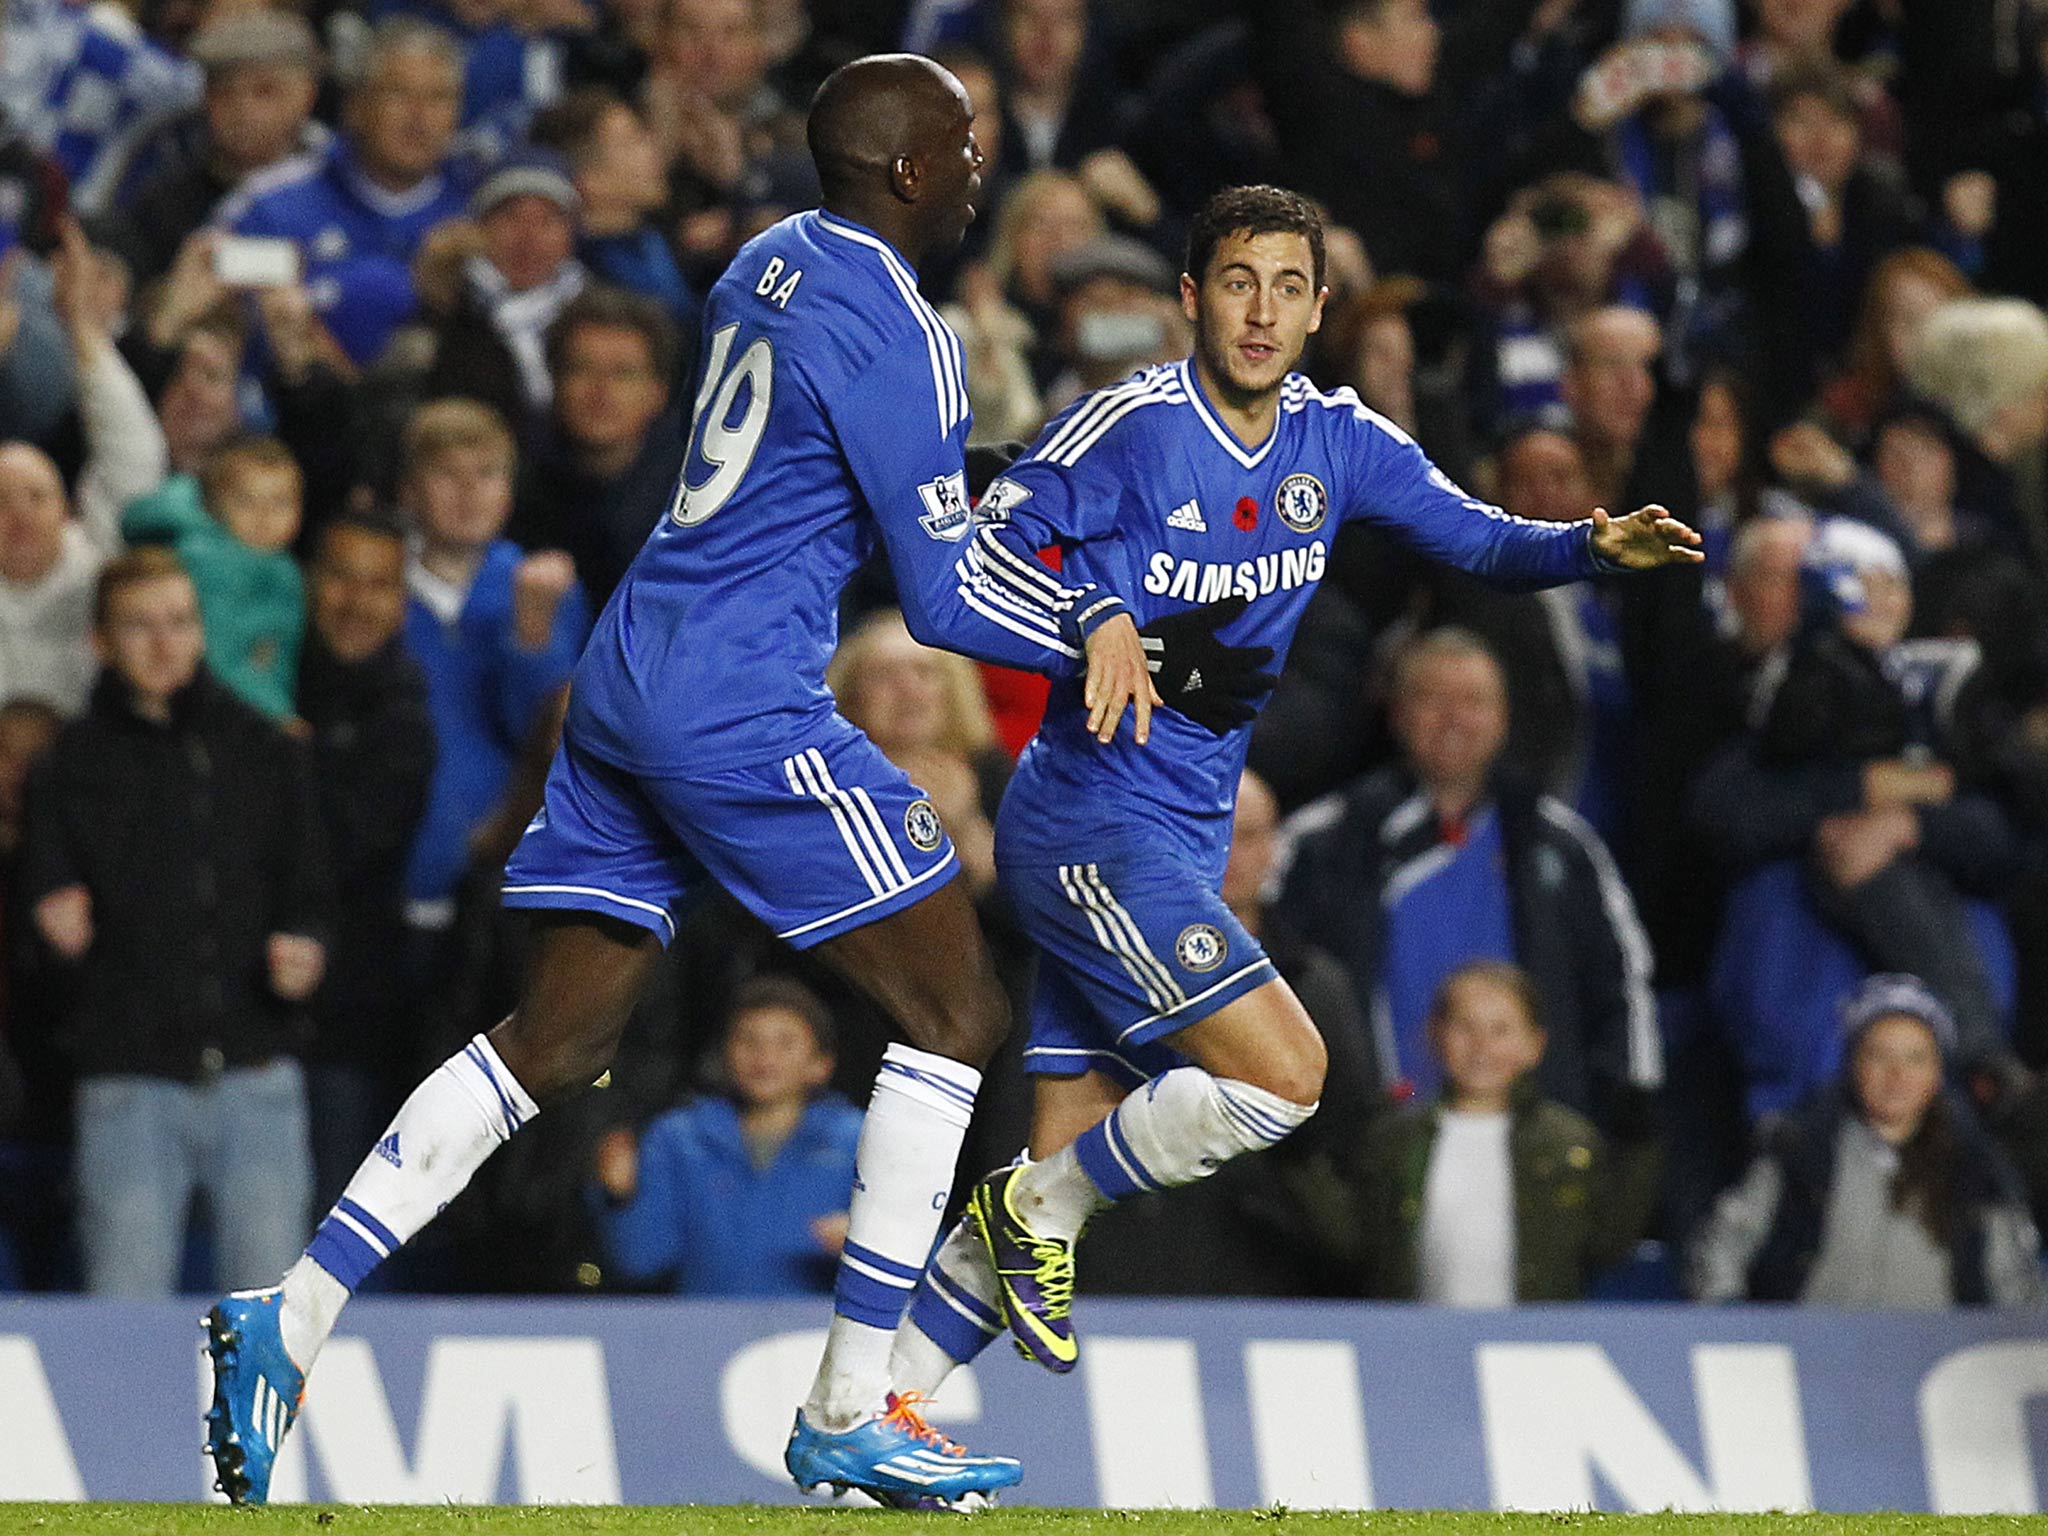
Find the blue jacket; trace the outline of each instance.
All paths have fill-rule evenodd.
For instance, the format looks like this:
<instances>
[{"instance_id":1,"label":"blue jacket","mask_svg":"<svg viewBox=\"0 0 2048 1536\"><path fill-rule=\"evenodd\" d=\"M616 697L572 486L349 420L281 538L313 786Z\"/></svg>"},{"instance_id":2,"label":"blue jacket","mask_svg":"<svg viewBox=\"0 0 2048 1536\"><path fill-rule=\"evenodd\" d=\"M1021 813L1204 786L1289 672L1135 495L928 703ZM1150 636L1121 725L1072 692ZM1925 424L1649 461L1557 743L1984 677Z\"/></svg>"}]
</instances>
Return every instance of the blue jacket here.
<instances>
[{"instance_id":1,"label":"blue jacket","mask_svg":"<svg viewBox=\"0 0 2048 1536\"><path fill-rule=\"evenodd\" d=\"M747 1154L737 1107L726 1098L702 1098L652 1121L640 1141L638 1187L631 1201L618 1206L597 1198L597 1219L609 1262L622 1278L641 1281L673 1270L678 1294L758 1297L822 1293L831 1290L837 1259L818 1244L809 1227L816 1218L848 1210L862 1113L842 1096L828 1092L813 1101L769 1166L756 1170Z\"/></svg>"},{"instance_id":2,"label":"blue jacket","mask_svg":"<svg viewBox=\"0 0 2048 1536\"><path fill-rule=\"evenodd\" d=\"M573 587L560 603L548 645L537 653L521 650L513 632L512 582L523 551L507 539L491 545L456 622L445 625L416 596L408 599L404 641L427 676L429 710L439 746L427 811L416 838L407 877L407 895L413 900L436 900L453 895L467 865L469 835L503 793L540 708L550 693L565 682L590 629L589 606L580 587Z\"/></svg>"},{"instance_id":3,"label":"blue jacket","mask_svg":"<svg viewBox=\"0 0 2048 1536\"><path fill-rule=\"evenodd\" d=\"M393 332L418 307L408 265L429 229L465 214L474 177L466 165L452 160L408 192L396 195L375 185L359 169L345 135L336 137L323 152L294 157L252 177L222 205L215 223L238 234L292 239L300 245L306 283L316 310L350 357L360 365L376 358Z\"/></svg>"}]
</instances>

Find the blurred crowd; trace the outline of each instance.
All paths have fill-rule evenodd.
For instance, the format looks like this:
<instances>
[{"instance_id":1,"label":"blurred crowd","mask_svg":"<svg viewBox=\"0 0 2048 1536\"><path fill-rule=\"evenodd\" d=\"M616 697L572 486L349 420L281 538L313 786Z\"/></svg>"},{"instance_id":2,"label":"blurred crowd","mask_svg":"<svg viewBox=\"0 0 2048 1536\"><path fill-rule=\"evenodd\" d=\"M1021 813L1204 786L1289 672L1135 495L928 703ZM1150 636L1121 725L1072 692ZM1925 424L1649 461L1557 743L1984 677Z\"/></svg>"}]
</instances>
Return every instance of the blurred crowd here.
<instances>
[{"instance_id":1,"label":"blurred crowd","mask_svg":"<svg viewBox=\"0 0 2048 1536\"><path fill-rule=\"evenodd\" d=\"M6 0L0 46L0 1286L138 1296L272 1282L415 1080L508 1006L522 937L496 905L497 874L534 808L584 634L663 509L683 456L701 297L745 239L819 195L801 135L809 94L837 63L897 46L940 58L968 88L989 167L966 244L919 275L965 344L977 444L1026 439L1074 397L1190 347L1176 288L1186 219L1219 186L1274 181L1317 198L1330 219L1330 303L1304 367L1413 434L1446 472L1527 519L1661 503L1706 535L1705 567L1507 596L1348 529L1252 744L1225 895L1305 1001L1331 1046L1323 1111L1276 1152L1101 1218L1083 1260L1088 1289L1405 1297L1477 1305L1592 1295L1795 1299L1867 1306L2039 1301L2037 1218L2048 1200L2048 623L2048 4L2033 0L316 0ZM520 1135L379 1283L414 1290L770 1293L826 1288L843 1230L857 1107L888 1033L869 1005L716 896L691 911L606 1080ZM832 683L842 709L925 789L947 823L1014 996L1033 969L993 883L993 812L1045 686L924 649L905 630L879 563L850 590ZM1014 1042L993 1070L966 1160L975 1174L1015 1154L1029 1107Z\"/></svg>"}]
</instances>

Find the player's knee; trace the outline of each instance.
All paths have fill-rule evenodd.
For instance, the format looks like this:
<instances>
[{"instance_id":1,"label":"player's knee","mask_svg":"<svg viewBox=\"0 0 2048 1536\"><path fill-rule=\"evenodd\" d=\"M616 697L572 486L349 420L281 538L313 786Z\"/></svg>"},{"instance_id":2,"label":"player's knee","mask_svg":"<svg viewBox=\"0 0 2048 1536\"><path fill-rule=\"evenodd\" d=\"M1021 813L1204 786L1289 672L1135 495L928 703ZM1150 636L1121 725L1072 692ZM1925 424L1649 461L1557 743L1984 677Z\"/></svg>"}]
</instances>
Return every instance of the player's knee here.
<instances>
[{"instance_id":1,"label":"player's knee","mask_svg":"<svg viewBox=\"0 0 2048 1536\"><path fill-rule=\"evenodd\" d=\"M1259 1085L1268 1091L1299 1105L1308 1106L1319 1102L1327 1075L1327 1050L1319 1034L1311 1027L1288 1033L1283 1047L1275 1050Z\"/></svg>"},{"instance_id":2,"label":"player's knee","mask_svg":"<svg viewBox=\"0 0 2048 1536\"><path fill-rule=\"evenodd\" d=\"M980 1069L990 1060L1009 1032L1012 1018L1007 997L991 976L982 985L960 990L944 998L933 998L919 1021L904 1020L906 1031L915 1045Z\"/></svg>"},{"instance_id":3,"label":"player's knee","mask_svg":"<svg viewBox=\"0 0 2048 1536\"><path fill-rule=\"evenodd\" d=\"M493 1045L536 1103L544 1104L590 1086L608 1070L616 1055L624 1027L624 1018L590 1018L572 1021L547 1019L523 1005L492 1032Z\"/></svg>"}]
</instances>

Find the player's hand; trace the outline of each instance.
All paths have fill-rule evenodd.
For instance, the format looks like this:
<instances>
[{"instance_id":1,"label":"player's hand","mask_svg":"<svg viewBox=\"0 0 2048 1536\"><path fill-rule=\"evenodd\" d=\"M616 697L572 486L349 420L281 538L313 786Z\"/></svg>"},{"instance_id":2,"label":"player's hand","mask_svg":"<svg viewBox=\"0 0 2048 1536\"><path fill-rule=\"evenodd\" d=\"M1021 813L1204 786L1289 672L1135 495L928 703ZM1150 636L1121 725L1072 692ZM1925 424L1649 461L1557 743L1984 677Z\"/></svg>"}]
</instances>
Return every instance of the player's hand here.
<instances>
[{"instance_id":1,"label":"player's hand","mask_svg":"<svg viewBox=\"0 0 2048 1536\"><path fill-rule=\"evenodd\" d=\"M1633 570L1647 570L1675 564L1701 563L1706 558L1699 547L1703 541L1700 534L1672 516L1661 506L1652 503L1623 518L1610 518L1604 508L1593 509L1592 547L1601 560Z\"/></svg>"},{"instance_id":2,"label":"player's hand","mask_svg":"<svg viewBox=\"0 0 2048 1536\"><path fill-rule=\"evenodd\" d=\"M1089 711L1088 731L1105 745L1114 738L1127 706L1134 710L1134 740L1141 746L1149 741L1151 710L1162 702L1149 676L1146 652L1133 619L1125 612L1101 624L1086 637L1087 669L1083 701Z\"/></svg>"},{"instance_id":3,"label":"player's hand","mask_svg":"<svg viewBox=\"0 0 2048 1536\"><path fill-rule=\"evenodd\" d=\"M35 925L42 938L61 959L72 960L82 958L92 945L94 934L91 896L86 886L79 884L54 890L36 903L33 913Z\"/></svg>"},{"instance_id":4,"label":"player's hand","mask_svg":"<svg viewBox=\"0 0 2048 1536\"><path fill-rule=\"evenodd\" d=\"M267 963L271 988L276 995L288 1002L301 1002L309 998L324 976L325 948L316 940L303 935L273 932L267 940Z\"/></svg>"},{"instance_id":5,"label":"player's hand","mask_svg":"<svg viewBox=\"0 0 2048 1536\"><path fill-rule=\"evenodd\" d=\"M1220 737L1255 717L1255 703L1270 692L1277 678L1263 669L1274 657L1269 646L1231 646L1217 639L1216 631L1245 613L1250 600L1240 595L1153 620L1139 631L1163 703Z\"/></svg>"}]
</instances>

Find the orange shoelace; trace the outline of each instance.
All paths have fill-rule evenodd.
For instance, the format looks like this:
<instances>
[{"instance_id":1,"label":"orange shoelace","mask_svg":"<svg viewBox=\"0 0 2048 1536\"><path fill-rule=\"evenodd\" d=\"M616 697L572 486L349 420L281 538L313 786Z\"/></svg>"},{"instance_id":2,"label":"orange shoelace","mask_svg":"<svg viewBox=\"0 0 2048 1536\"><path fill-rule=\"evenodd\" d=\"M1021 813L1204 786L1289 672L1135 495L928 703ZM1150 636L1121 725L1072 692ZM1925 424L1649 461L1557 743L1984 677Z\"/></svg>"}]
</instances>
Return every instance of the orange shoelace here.
<instances>
[{"instance_id":1,"label":"orange shoelace","mask_svg":"<svg viewBox=\"0 0 2048 1536\"><path fill-rule=\"evenodd\" d=\"M891 1396L883 1422L899 1428L944 1454L962 1456L967 1453L964 1447L952 1441L926 1421L918 1410L919 1405L929 1400L921 1393L910 1391Z\"/></svg>"}]
</instances>

